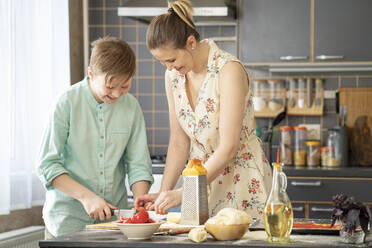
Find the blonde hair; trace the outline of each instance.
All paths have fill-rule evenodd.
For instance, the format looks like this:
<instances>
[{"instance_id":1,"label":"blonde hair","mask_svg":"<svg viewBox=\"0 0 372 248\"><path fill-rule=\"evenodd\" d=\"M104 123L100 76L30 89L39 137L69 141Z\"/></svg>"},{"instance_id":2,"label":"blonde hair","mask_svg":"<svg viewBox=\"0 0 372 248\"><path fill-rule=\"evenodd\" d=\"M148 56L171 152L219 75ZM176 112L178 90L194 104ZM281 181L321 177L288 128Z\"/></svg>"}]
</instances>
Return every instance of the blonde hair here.
<instances>
[{"instance_id":1,"label":"blonde hair","mask_svg":"<svg viewBox=\"0 0 372 248\"><path fill-rule=\"evenodd\" d=\"M181 49L186 46L186 42L189 36L193 35L198 42L200 40L200 36L195 27L195 24L193 23L192 14L193 10L189 0L180 0L173 2L168 2L168 13L163 14L155 17L151 22L148 28L146 38L147 45L150 50L155 49L168 44L169 42L176 49Z\"/></svg>"},{"instance_id":2,"label":"blonde hair","mask_svg":"<svg viewBox=\"0 0 372 248\"><path fill-rule=\"evenodd\" d=\"M101 73L106 75L105 80L110 83L111 79L117 76L121 76L126 75L127 77L126 81L134 75L136 68L136 60L134 52L131 48L125 41L120 39L116 37L109 37L107 36L94 41L91 43L92 49L89 66L94 73Z\"/></svg>"}]
</instances>

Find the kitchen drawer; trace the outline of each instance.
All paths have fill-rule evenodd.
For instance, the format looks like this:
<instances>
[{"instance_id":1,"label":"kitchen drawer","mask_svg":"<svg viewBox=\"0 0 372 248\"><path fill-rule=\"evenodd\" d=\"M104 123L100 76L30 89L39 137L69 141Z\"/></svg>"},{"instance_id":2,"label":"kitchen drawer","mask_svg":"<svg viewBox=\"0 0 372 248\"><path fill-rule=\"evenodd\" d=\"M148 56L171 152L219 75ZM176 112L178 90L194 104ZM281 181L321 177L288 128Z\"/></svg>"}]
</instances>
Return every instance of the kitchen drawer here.
<instances>
[{"instance_id":1,"label":"kitchen drawer","mask_svg":"<svg viewBox=\"0 0 372 248\"><path fill-rule=\"evenodd\" d=\"M354 196L358 200L364 202L372 203L372 195L367 189L372 188L372 180L364 179L334 178L288 178L287 192L289 196L292 201L302 201L309 202L313 201L320 202L332 202L332 196L333 196L339 193L343 193L349 196Z\"/></svg>"},{"instance_id":2,"label":"kitchen drawer","mask_svg":"<svg viewBox=\"0 0 372 248\"><path fill-rule=\"evenodd\" d=\"M309 218L314 219L331 219L333 208L331 204L309 204Z\"/></svg>"},{"instance_id":3,"label":"kitchen drawer","mask_svg":"<svg viewBox=\"0 0 372 248\"><path fill-rule=\"evenodd\" d=\"M294 218L305 218L305 204L301 204L293 203L292 206Z\"/></svg>"}]
</instances>

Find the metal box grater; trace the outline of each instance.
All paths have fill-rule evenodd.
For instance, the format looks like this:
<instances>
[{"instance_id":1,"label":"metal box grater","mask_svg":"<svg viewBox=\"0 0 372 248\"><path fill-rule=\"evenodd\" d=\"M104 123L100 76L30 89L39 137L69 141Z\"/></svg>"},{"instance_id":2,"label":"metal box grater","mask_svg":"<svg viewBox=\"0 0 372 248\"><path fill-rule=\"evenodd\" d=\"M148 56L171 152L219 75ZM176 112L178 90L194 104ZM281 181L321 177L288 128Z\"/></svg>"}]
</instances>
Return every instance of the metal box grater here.
<instances>
[{"instance_id":1,"label":"metal box grater","mask_svg":"<svg viewBox=\"0 0 372 248\"><path fill-rule=\"evenodd\" d=\"M207 182L206 175L194 176L187 175L183 177L183 191L182 195L181 216L181 224L196 225L202 225L206 222L209 217L208 203Z\"/></svg>"}]
</instances>

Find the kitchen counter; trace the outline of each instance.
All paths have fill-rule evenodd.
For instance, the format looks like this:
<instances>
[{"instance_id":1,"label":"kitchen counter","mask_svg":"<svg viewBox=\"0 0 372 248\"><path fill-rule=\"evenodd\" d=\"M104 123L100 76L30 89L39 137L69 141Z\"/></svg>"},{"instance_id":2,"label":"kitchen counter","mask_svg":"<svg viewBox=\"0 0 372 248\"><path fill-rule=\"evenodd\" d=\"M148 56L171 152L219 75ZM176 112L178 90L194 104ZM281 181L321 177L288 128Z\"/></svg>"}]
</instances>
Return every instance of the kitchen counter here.
<instances>
[{"instance_id":1,"label":"kitchen counter","mask_svg":"<svg viewBox=\"0 0 372 248\"><path fill-rule=\"evenodd\" d=\"M67 235L59 238L47 240L43 240L39 242L39 246L47 248L64 247L80 247L89 248L108 247L115 248L126 247L159 248L176 247L181 248L204 247L251 247L249 248L258 247L315 247L319 248L328 247L372 247L372 235L367 236L367 240L365 244L359 245L353 245L341 243L338 235L291 235L291 242L287 244L274 244L261 240L253 240L243 239L235 241L216 241L210 235L205 243L195 243L189 240L186 234L174 236L153 236L151 240L138 241L128 240L119 230L87 230Z\"/></svg>"}]
</instances>

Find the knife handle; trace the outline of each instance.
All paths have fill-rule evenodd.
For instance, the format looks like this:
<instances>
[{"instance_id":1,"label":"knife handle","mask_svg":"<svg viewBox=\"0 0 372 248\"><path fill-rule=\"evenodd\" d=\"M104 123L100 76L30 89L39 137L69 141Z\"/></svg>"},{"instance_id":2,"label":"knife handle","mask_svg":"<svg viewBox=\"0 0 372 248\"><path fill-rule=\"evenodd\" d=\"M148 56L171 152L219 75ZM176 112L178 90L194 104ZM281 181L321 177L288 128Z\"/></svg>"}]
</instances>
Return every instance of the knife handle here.
<instances>
[{"instance_id":1,"label":"knife handle","mask_svg":"<svg viewBox=\"0 0 372 248\"><path fill-rule=\"evenodd\" d=\"M171 235L175 235L180 234L187 233L192 229L195 227L186 227L184 228L172 228L169 230L169 234Z\"/></svg>"}]
</instances>

